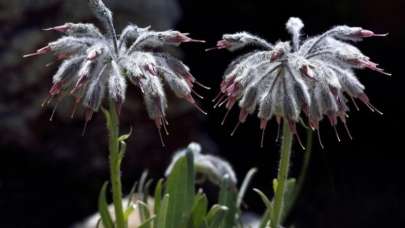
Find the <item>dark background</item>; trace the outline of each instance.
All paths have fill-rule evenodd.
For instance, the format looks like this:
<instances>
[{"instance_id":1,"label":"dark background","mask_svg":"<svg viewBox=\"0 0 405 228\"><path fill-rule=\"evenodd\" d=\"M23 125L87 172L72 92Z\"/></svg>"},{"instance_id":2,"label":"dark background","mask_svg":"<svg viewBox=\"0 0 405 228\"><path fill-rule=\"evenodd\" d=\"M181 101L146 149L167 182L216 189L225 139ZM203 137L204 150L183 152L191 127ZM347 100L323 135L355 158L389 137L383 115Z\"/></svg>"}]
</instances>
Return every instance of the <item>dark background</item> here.
<instances>
[{"instance_id":1,"label":"dark background","mask_svg":"<svg viewBox=\"0 0 405 228\"><path fill-rule=\"evenodd\" d=\"M127 0L128 8L115 6L117 30L130 21L144 25L151 24L158 28L167 28L172 25L179 30L191 33L193 37L207 39L208 45L182 45L183 58L198 79L214 89L203 94L210 99L214 96L226 65L237 55L223 51L204 53L204 48L214 45L222 34L246 30L272 41L289 39L284 24L290 16L300 17L305 23L304 34L310 36L320 33L334 25L343 24L367 28L379 33L390 32L387 38L370 38L358 44L361 50L394 76L390 78L367 70L358 73L372 102L384 112L383 116L371 112L363 105L360 111L351 112L349 123L355 140L350 141L339 126L343 142L337 142L332 129L326 122L321 124L324 150L316 143L302 195L288 220L298 228L303 227L320 228L405 227L403 170L404 116L404 98L403 57L405 34L404 28L403 1L398 0L324 1L320 0L292 1L201 1L181 0L177 6L179 11L172 15L161 16L176 8L150 6L147 11L131 10L136 1ZM13 53L7 60L1 57L0 127L0 227L68 227L95 212L98 192L103 182L108 179L107 152L104 138L106 133L101 115L96 115L85 137L80 136L83 121L80 115L72 121L68 117L67 108L63 106L52 123L47 121L52 108L41 109L39 105L49 87L51 74L57 69L53 66L45 70L41 67L48 61L19 59L22 54L33 50L56 38L57 34L38 35L32 31L69 21L95 21L88 13L86 2L76 6L85 12L76 16L76 7L64 9L60 1L52 1L37 8L23 7L18 13L9 15L13 2L0 0L0 57ZM276 131L275 123L267 132L265 146L262 150L259 145L260 141L259 120L252 115L233 137L228 136L237 118L237 111L233 112L224 128L219 125L225 110L213 110L208 98L201 104L210 113L207 117L200 115L184 103L172 98L169 115L171 135L166 138L167 148L161 148L153 123L148 120L137 92L128 91L128 99L122 114L122 132L133 126L135 130L129 142L127 156L123 165L124 192L128 191L144 169L149 169L152 177L157 178L161 177L173 151L188 144L192 140L200 142L207 153L218 153L232 163L240 180L250 167L259 167L259 172L252 185L271 195L271 181L276 174L279 145L274 142ZM263 208L259 197L250 190L246 200L249 210L260 213ZM303 151L295 146L293 154L291 175L295 177L300 167ZM301 137L305 137L304 131L300 129ZM37 42L31 45L26 44L33 40Z\"/></svg>"}]
</instances>

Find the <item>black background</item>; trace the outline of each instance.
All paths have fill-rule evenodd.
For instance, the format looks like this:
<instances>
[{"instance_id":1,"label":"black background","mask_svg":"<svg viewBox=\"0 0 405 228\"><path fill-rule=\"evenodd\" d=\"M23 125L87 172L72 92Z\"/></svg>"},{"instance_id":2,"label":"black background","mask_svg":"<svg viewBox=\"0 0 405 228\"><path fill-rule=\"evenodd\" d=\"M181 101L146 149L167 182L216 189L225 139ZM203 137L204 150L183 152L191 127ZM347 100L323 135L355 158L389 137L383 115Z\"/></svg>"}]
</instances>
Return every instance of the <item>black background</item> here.
<instances>
[{"instance_id":1,"label":"black background","mask_svg":"<svg viewBox=\"0 0 405 228\"><path fill-rule=\"evenodd\" d=\"M183 45L184 60L190 67L197 78L205 84L212 86L213 90L206 93L207 97L214 97L226 65L237 55L223 51L204 53L204 47L213 46L222 34L245 30L258 35L272 42L289 39L284 24L290 16L300 17L305 23L304 34L310 36L320 33L334 25L343 24L367 28L379 33L390 32L387 38L370 38L358 44L361 50L394 76L390 78L367 70L358 73L358 77L366 86L366 91L373 103L384 112L383 116L371 112L363 105L360 111L351 111L349 122L354 138L353 142L348 140L341 125L340 130L343 142L337 142L332 129L326 122L321 123L323 142L327 147L322 151L316 142L303 194L288 220L298 227L324 228L395 227L405 227L403 168L405 161L403 157L404 145L403 121L405 114L403 107L405 98L403 71L405 33L404 28L403 1L398 0L324 1L318 0L292 1L201 1L181 0L182 16L175 29L191 33L193 37L207 40L208 44L204 46L194 45ZM106 168L101 172L83 173L83 169L76 170L76 164L48 158L43 151L34 152L18 145L2 144L1 148L0 165L0 227L67 227L95 211L98 192L102 182L109 176ZM201 104L210 112L206 118L198 118L201 123L197 125L202 134L209 135L217 146L219 153L231 162L240 178L252 167L259 167L259 172L252 185L271 195L271 180L276 175L278 152L278 144L274 142L276 128L274 123L266 135L265 147L261 149L259 145L260 141L259 120L252 115L233 137L228 136L237 118L237 111L233 112L224 128L219 125L225 110L213 110L209 99ZM130 161L124 162L123 170L125 191L129 190L134 180L138 178L143 168L150 168L148 161L157 158L149 158L146 151L136 168ZM151 170L153 177L160 177L170 157L168 153L174 146L168 141L168 149L163 149L159 168ZM246 198L249 209L259 213L263 208L259 197L251 191ZM291 176L297 176L303 152L296 146L293 153ZM55 132L55 127L46 122L47 116L43 116L43 121L37 125L48 134L78 134L61 130ZM104 128L100 126L101 136L81 140L94 140L98 144L104 136ZM181 126L173 126L173 132L181 132ZM306 136L301 128L301 136Z\"/></svg>"}]
</instances>

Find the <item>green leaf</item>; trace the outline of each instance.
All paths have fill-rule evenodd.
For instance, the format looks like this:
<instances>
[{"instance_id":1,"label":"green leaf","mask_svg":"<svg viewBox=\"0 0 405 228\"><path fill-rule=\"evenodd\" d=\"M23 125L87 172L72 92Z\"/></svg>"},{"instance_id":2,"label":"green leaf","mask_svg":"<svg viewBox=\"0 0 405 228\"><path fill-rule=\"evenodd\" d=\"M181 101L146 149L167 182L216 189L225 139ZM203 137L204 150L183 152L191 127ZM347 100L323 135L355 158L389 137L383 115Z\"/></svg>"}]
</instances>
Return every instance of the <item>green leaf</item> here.
<instances>
[{"instance_id":1,"label":"green leaf","mask_svg":"<svg viewBox=\"0 0 405 228\"><path fill-rule=\"evenodd\" d=\"M98 203L98 207L101 218L102 223L105 228L112 228L114 227L112 219L108 209L108 205L106 201L106 191L108 184L108 182L105 182L102 187L99 196Z\"/></svg>"},{"instance_id":2,"label":"green leaf","mask_svg":"<svg viewBox=\"0 0 405 228\"><path fill-rule=\"evenodd\" d=\"M129 199L127 204L127 208L129 208L131 206L132 202L135 192L137 186L137 182L135 182L132 187L128 196L128 200Z\"/></svg>"},{"instance_id":3,"label":"green leaf","mask_svg":"<svg viewBox=\"0 0 405 228\"><path fill-rule=\"evenodd\" d=\"M120 142L124 142L125 141L131 136L132 132L132 128L131 126L129 133L119 136L118 141Z\"/></svg>"},{"instance_id":4,"label":"green leaf","mask_svg":"<svg viewBox=\"0 0 405 228\"><path fill-rule=\"evenodd\" d=\"M291 207L293 203L293 195L295 190L296 180L295 178L288 178L286 182L286 188L284 198L284 208L291 208ZM287 214L283 213L282 216L282 222L284 219L286 215L287 217Z\"/></svg>"},{"instance_id":5,"label":"green leaf","mask_svg":"<svg viewBox=\"0 0 405 228\"><path fill-rule=\"evenodd\" d=\"M135 209L133 201L135 192L137 186L137 182L135 182L131 189L129 194L128 197L128 202L126 206L126 208L124 212L124 217L125 221L128 221L129 217Z\"/></svg>"},{"instance_id":6,"label":"green leaf","mask_svg":"<svg viewBox=\"0 0 405 228\"><path fill-rule=\"evenodd\" d=\"M228 208L224 206L218 205L214 205L208 213L206 217L205 222L208 228L218 228L224 220L227 213Z\"/></svg>"},{"instance_id":7,"label":"green leaf","mask_svg":"<svg viewBox=\"0 0 405 228\"><path fill-rule=\"evenodd\" d=\"M169 194L166 194L163 198L159 211L159 212L157 215L156 223L154 223L154 228L167 228L167 221L169 206L169 202L170 198Z\"/></svg>"},{"instance_id":8,"label":"green leaf","mask_svg":"<svg viewBox=\"0 0 405 228\"><path fill-rule=\"evenodd\" d=\"M121 166L121 163L125 154L126 148L126 143L123 141L121 141L120 144L120 150L118 158L119 160L118 159L119 163L119 166Z\"/></svg>"},{"instance_id":9,"label":"green leaf","mask_svg":"<svg viewBox=\"0 0 405 228\"><path fill-rule=\"evenodd\" d=\"M101 217L100 217L97 222L96 224L96 228L100 228L101 222Z\"/></svg>"},{"instance_id":10,"label":"green leaf","mask_svg":"<svg viewBox=\"0 0 405 228\"><path fill-rule=\"evenodd\" d=\"M128 221L129 218L132 213L134 212L135 208L133 204L131 204L125 209L124 213L124 217L125 221Z\"/></svg>"},{"instance_id":11,"label":"green leaf","mask_svg":"<svg viewBox=\"0 0 405 228\"><path fill-rule=\"evenodd\" d=\"M273 180L273 192L275 193L277 190L278 185L278 181L275 177Z\"/></svg>"},{"instance_id":12,"label":"green leaf","mask_svg":"<svg viewBox=\"0 0 405 228\"><path fill-rule=\"evenodd\" d=\"M138 200L136 204L138 205L138 209L140 217L141 222L143 223L145 222L151 217L150 212L148 206L148 205L143 202ZM146 228L150 228L152 226L146 226Z\"/></svg>"},{"instance_id":13,"label":"green leaf","mask_svg":"<svg viewBox=\"0 0 405 228\"><path fill-rule=\"evenodd\" d=\"M189 223L189 227L198 228L200 228L204 221L204 219L207 213L208 205L208 201L205 195L201 192L198 192L194 199L193 206L191 212L191 217Z\"/></svg>"},{"instance_id":14,"label":"green leaf","mask_svg":"<svg viewBox=\"0 0 405 228\"><path fill-rule=\"evenodd\" d=\"M254 188L256 189L253 189L261 198L266 207L265 213L263 214L261 222L259 226L259 228L265 228L267 224L269 224L271 218L272 206L273 208L272 203L264 193L258 189Z\"/></svg>"},{"instance_id":15,"label":"green leaf","mask_svg":"<svg viewBox=\"0 0 405 228\"><path fill-rule=\"evenodd\" d=\"M218 203L219 204L226 207L228 209L225 216L223 222L222 220L220 228L221 227L225 228L234 227L237 210L237 191L235 187L231 182L229 176L227 175L226 174L222 181L220 188L219 198Z\"/></svg>"},{"instance_id":16,"label":"green leaf","mask_svg":"<svg viewBox=\"0 0 405 228\"><path fill-rule=\"evenodd\" d=\"M155 221L156 217L154 214L153 216L152 216L148 219L142 224L137 228L147 228L152 227L153 222Z\"/></svg>"},{"instance_id":17,"label":"green leaf","mask_svg":"<svg viewBox=\"0 0 405 228\"><path fill-rule=\"evenodd\" d=\"M245 194L250 183L252 179L257 172L257 169L255 168L253 168L249 170L244 179L239 191L237 201L237 207L240 208L242 202Z\"/></svg>"},{"instance_id":18,"label":"green leaf","mask_svg":"<svg viewBox=\"0 0 405 228\"><path fill-rule=\"evenodd\" d=\"M143 193L146 181L147 181L148 173L148 172L146 169L142 174L139 181L138 189L138 193L141 194Z\"/></svg>"},{"instance_id":19,"label":"green leaf","mask_svg":"<svg viewBox=\"0 0 405 228\"><path fill-rule=\"evenodd\" d=\"M144 188L142 194L142 200L143 202L147 202L148 201L148 197L150 194L150 187L153 181L154 180L150 179L145 183Z\"/></svg>"},{"instance_id":20,"label":"green leaf","mask_svg":"<svg viewBox=\"0 0 405 228\"><path fill-rule=\"evenodd\" d=\"M167 219L167 226L164 228L180 228L186 225L190 215L192 204L194 197L194 177L195 173L194 170L194 166L193 155L191 151L187 150L184 156L178 159L173 168L167 180L167 186L166 193L170 195L170 202L168 211L169 215Z\"/></svg>"},{"instance_id":21,"label":"green leaf","mask_svg":"<svg viewBox=\"0 0 405 228\"><path fill-rule=\"evenodd\" d=\"M266 207L266 208L270 208L272 207L272 203L271 202L268 198L263 192L258 189L254 188L253 191L255 191L261 198Z\"/></svg>"},{"instance_id":22,"label":"green leaf","mask_svg":"<svg viewBox=\"0 0 405 228\"><path fill-rule=\"evenodd\" d=\"M155 186L154 199L154 213L157 214L159 213L161 198L162 200L162 193L163 179L160 179L157 183L156 188Z\"/></svg>"}]
</instances>

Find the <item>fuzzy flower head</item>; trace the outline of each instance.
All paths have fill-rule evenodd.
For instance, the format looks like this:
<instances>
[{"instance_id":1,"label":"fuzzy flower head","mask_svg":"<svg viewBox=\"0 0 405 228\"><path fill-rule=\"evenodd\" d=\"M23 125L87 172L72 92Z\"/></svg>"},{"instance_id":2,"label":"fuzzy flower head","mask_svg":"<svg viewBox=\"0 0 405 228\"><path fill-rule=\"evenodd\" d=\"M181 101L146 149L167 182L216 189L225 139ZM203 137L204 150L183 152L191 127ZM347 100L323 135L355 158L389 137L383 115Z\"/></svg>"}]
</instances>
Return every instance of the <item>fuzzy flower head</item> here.
<instances>
[{"instance_id":1,"label":"fuzzy flower head","mask_svg":"<svg viewBox=\"0 0 405 228\"><path fill-rule=\"evenodd\" d=\"M300 19L291 17L285 25L292 37L291 41L272 44L254 35L244 32L232 34L225 34L214 49L226 49L230 51L238 50L248 46L254 47L253 50L235 59L227 68L220 86L220 92L214 100L214 107L226 106L227 112L222 123L223 124L230 110L238 102L240 108L239 121L231 134L232 136L240 123L244 123L248 115L258 111L262 133L262 146L264 132L268 122L274 116L278 124L283 120L288 122L291 130L297 137L298 141L302 145L296 130L296 124L301 118L301 113L305 114L312 129L319 131L319 122L326 116L335 130L338 140L340 139L335 128L340 119L351 138L346 122L347 113L349 109L347 102L350 98L358 108L354 99L358 99L373 111L380 112L371 104L364 91L364 86L355 75L355 70L367 68L388 75L380 68L350 42L362 41L363 37L384 36L388 34L378 34L360 27L337 26L320 35L301 41L301 31L304 25Z\"/></svg>"},{"instance_id":2,"label":"fuzzy flower head","mask_svg":"<svg viewBox=\"0 0 405 228\"><path fill-rule=\"evenodd\" d=\"M38 50L34 53L25 55L27 57L51 53L62 63L53 77L53 85L44 104L48 103L54 98L62 98L66 96L74 96L76 104L72 113L72 118L79 103L85 108L86 123L91 119L93 112L97 112L105 98L113 100L120 107L124 103L128 80L132 83L142 92L149 117L154 120L159 129L167 124L165 119L167 104L166 96L163 87L163 81L179 97L185 99L199 109L192 95L194 84L202 85L196 81L185 64L165 51L165 46L176 46L188 42L203 42L205 41L191 39L188 34L173 30L163 31L152 31L150 27L142 28L135 25L128 25L117 37L113 24L112 13L101 0L88 0L90 7L94 14L102 24L106 33L102 33L94 24L69 23L44 30L57 31L63 33L63 37Z\"/></svg>"}]
</instances>

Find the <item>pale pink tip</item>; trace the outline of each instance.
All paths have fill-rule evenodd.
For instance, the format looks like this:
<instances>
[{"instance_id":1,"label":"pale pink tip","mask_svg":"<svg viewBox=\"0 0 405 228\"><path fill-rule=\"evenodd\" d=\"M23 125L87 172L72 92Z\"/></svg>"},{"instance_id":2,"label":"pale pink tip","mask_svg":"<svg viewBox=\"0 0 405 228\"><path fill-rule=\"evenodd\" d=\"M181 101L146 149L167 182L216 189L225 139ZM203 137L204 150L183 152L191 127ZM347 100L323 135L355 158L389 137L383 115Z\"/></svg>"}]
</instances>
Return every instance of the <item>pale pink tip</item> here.
<instances>
[{"instance_id":1,"label":"pale pink tip","mask_svg":"<svg viewBox=\"0 0 405 228\"><path fill-rule=\"evenodd\" d=\"M52 49L48 46L44 47L39 49L34 53L27 54L22 57L24 58L40 55L45 54L50 52L51 50Z\"/></svg>"},{"instance_id":2,"label":"pale pink tip","mask_svg":"<svg viewBox=\"0 0 405 228\"><path fill-rule=\"evenodd\" d=\"M281 57L282 53L281 51L274 51L276 52L272 53L270 60L273 61L274 61L279 58Z\"/></svg>"},{"instance_id":3,"label":"pale pink tip","mask_svg":"<svg viewBox=\"0 0 405 228\"><path fill-rule=\"evenodd\" d=\"M217 42L216 49L223 49L231 47L231 43L225 40L221 40Z\"/></svg>"},{"instance_id":4,"label":"pale pink tip","mask_svg":"<svg viewBox=\"0 0 405 228\"><path fill-rule=\"evenodd\" d=\"M268 120L264 119L261 119L260 122L260 129L262 129L262 130L266 128L268 123Z\"/></svg>"},{"instance_id":5,"label":"pale pink tip","mask_svg":"<svg viewBox=\"0 0 405 228\"><path fill-rule=\"evenodd\" d=\"M195 102L194 98L190 95L189 95L185 97L186 100L192 104L196 103Z\"/></svg>"},{"instance_id":6,"label":"pale pink tip","mask_svg":"<svg viewBox=\"0 0 405 228\"><path fill-rule=\"evenodd\" d=\"M381 34L377 34L370 30L361 30L360 33L361 36L366 38L369 37L373 37L375 36L382 37L386 36L390 33Z\"/></svg>"},{"instance_id":7,"label":"pale pink tip","mask_svg":"<svg viewBox=\"0 0 405 228\"><path fill-rule=\"evenodd\" d=\"M219 49L218 47L211 47L213 48L209 48L205 49L205 53L206 52Z\"/></svg>"},{"instance_id":8,"label":"pale pink tip","mask_svg":"<svg viewBox=\"0 0 405 228\"><path fill-rule=\"evenodd\" d=\"M191 38L187 40L184 42L188 42L203 43L207 43L205 42L207 41L203 40L192 39Z\"/></svg>"},{"instance_id":9,"label":"pale pink tip","mask_svg":"<svg viewBox=\"0 0 405 228\"><path fill-rule=\"evenodd\" d=\"M93 60L98 56L98 52L96 51L91 51L87 56L87 60Z\"/></svg>"},{"instance_id":10,"label":"pale pink tip","mask_svg":"<svg viewBox=\"0 0 405 228\"><path fill-rule=\"evenodd\" d=\"M154 121L157 128L159 128L163 125L162 124L161 118L155 118Z\"/></svg>"},{"instance_id":11,"label":"pale pink tip","mask_svg":"<svg viewBox=\"0 0 405 228\"><path fill-rule=\"evenodd\" d=\"M44 31L55 31L62 32L66 32L68 28L68 25L64 24L66 25L62 25L48 28L42 29Z\"/></svg>"},{"instance_id":12,"label":"pale pink tip","mask_svg":"<svg viewBox=\"0 0 405 228\"><path fill-rule=\"evenodd\" d=\"M249 113L244 109L241 109L240 111L239 118L239 122L243 123L246 122L247 117Z\"/></svg>"}]
</instances>

